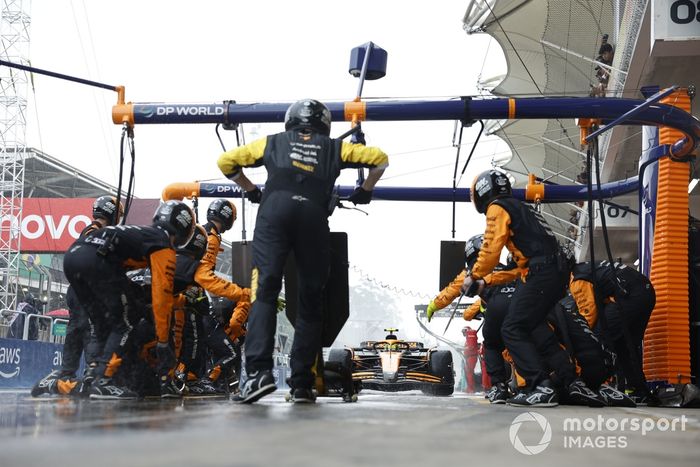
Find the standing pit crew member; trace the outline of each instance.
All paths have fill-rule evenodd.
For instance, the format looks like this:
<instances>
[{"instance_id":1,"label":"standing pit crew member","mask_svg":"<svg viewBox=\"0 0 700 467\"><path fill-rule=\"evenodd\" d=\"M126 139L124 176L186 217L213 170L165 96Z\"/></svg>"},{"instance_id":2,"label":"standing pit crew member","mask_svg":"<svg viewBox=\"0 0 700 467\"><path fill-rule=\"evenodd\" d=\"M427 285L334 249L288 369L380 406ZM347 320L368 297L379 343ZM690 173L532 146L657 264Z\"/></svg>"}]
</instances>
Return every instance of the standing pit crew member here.
<instances>
[{"instance_id":1,"label":"standing pit crew member","mask_svg":"<svg viewBox=\"0 0 700 467\"><path fill-rule=\"evenodd\" d=\"M502 326L509 311L510 302L520 282L521 271L513 261L509 260L507 265L496 264L493 272L485 277L485 282L489 285L484 288L479 297L463 314L465 320L473 319L482 313L485 320L483 328L486 367L493 385L486 395L492 404L504 404L512 394L508 387L509 367L502 354L505 349L501 334ZM548 322L542 322L531 331L531 336L539 354L544 362L547 370L557 381L557 385L565 388L566 401L568 404L602 406L602 401L577 378L576 368L568 354L553 337ZM483 236L474 236L467 242L465 250L467 267L470 271L476 262L483 242ZM462 284L455 279L447 289L452 301L457 295Z\"/></svg>"},{"instance_id":2,"label":"standing pit crew member","mask_svg":"<svg viewBox=\"0 0 700 467\"><path fill-rule=\"evenodd\" d=\"M471 197L477 211L486 215L486 226L483 243L476 262L464 281L462 288L470 294L480 293L485 285L483 278L492 272L499 259L502 248L507 247L522 272L521 279L510 302L501 330L502 337L519 373L526 380L526 390L507 400L508 405L550 407L558 405L558 394L550 380L545 360L537 347L553 349L558 345L552 330L547 326L546 317L553 305L564 295L565 281L562 277L562 268L559 264L559 246L551 230L540 214L529 206L513 198L510 182L505 173L490 169L477 176L471 188ZM567 388L570 396L578 392L582 397L591 396L595 401L598 397L579 380ZM532 336L537 329L538 336Z\"/></svg>"},{"instance_id":3,"label":"standing pit crew member","mask_svg":"<svg viewBox=\"0 0 700 467\"><path fill-rule=\"evenodd\" d=\"M62 354L63 355L61 369L53 371L43 378L32 388L31 395L35 397L48 393L67 395L84 393L89 389L89 385L94 378L93 372L90 367L96 365L97 356L95 350L96 342L90 342L97 336L92 336L91 327L87 314L79 302L73 288L69 287L66 294L67 306L69 310L69 319ZM92 210L92 222L83 229L79 235L78 240L82 239L87 235L103 227L118 224L124 212L122 203L117 210L116 197L106 195L97 198L93 203ZM86 372L81 382L76 377L83 351L88 365Z\"/></svg>"},{"instance_id":4,"label":"standing pit crew member","mask_svg":"<svg viewBox=\"0 0 700 467\"><path fill-rule=\"evenodd\" d=\"M111 381L127 350L133 328L140 318L138 310L131 306L128 292L131 287L125 271L146 267L150 267L152 279L152 308L157 340L156 351L159 359L161 385L168 385L171 370L174 366L174 354L169 342L171 318L173 310L173 278L175 270L175 248L186 245L194 231L194 216L192 210L184 203L177 201L168 201L157 208L151 226L112 226L97 230L74 244L67 252L64 259L64 271L80 302L85 308L98 335L104 333L108 334L96 368L96 378L90 389L90 397L96 399L133 399L138 396L130 389L116 385Z\"/></svg>"},{"instance_id":5,"label":"standing pit crew member","mask_svg":"<svg viewBox=\"0 0 700 467\"><path fill-rule=\"evenodd\" d=\"M244 189L249 200L261 203L255 226L253 249L252 309L249 321L245 347L247 380L236 400L245 403L252 403L277 389L271 372L278 299L284 267L288 254L293 251L296 259L299 281L299 304L291 356L291 399L296 402L311 402L315 401L313 366L321 346L322 328L322 294L328 278L330 255L328 217L333 207L333 186L342 168L370 167L368 176L348 199L357 205L371 202L373 188L388 164L388 156L379 149L330 138L331 114L325 105L313 99L303 99L291 105L285 114L285 130L224 153L218 160L218 166L225 175ZM268 174L263 193L240 170L244 167L258 167L264 165Z\"/></svg>"}]
</instances>

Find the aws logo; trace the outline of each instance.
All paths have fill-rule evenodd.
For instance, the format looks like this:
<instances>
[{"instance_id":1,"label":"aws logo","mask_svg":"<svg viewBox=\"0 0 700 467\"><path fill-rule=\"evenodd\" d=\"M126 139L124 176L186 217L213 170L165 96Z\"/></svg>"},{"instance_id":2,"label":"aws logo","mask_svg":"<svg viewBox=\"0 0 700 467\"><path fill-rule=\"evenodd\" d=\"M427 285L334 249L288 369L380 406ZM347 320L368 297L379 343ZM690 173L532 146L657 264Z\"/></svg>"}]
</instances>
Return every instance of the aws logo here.
<instances>
[{"instance_id":1,"label":"aws logo","mask_svg":"<svg viewBox=\"0 0 700 467\"><path fill-rule=\"evenodd\" d=\"M0 377L8 379L19 375L20 371L20 364L21 358L20 354L21 350L20 348L10 347L0 347L0 365L15 365L14 369L6 371L0 370Z\"/></svg>"}]
</instances>

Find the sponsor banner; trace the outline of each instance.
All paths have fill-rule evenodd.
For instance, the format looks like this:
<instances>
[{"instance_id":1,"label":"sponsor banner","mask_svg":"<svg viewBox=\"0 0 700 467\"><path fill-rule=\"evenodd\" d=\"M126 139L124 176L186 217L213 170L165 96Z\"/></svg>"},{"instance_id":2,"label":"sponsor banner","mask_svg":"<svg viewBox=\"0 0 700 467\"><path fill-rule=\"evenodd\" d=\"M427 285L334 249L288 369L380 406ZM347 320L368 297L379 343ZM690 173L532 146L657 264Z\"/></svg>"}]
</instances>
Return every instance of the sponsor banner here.
<instances>
[{"instance_id":1,"label":"sponsor banner","mask_svg":"<svg viewBox=\"0 0 700 467\"><path fill-rule=\"evenodd\" d=\"M81 232L91 221L93 198L25 198L22 213L22 219L20 223L16 216L7 216L0 219L2 229L10 228L14 239L21 235L20 248L22 252L64 252L77 238ZM155 199L133 200L127 221L131 224L151 224L153 213L158 205L159 201Z\"/></svg>"},{"instance_id":2,"label":"sponsor banner","mask_svg":"<svg viewBox=\"0 0 700 467\"><path fill-rule=\"evenodd\" d=\"M700 1L696 0L654 0L652 4L652 28L654 40L673 41L700 41Z\"/></svg>"},{"instance_id":3,"label":"sponsor banner","mask_svg":"<svg viewBox=\"0 0 700 467\"><path fill-rule=\"evenodd\" d=\"M63 356L62 351L64 345L37 341L28 341L17 339L0 338L0 388L29 388L51 371L60 368ZM82 373L82 364L78 374Z\"/></svg>"},{"instance_id":4,"label":"sponsor banner","mask_svg":"<svg viewBox=\"0 0 700 467\"><path fill-rule=\"evenodd\" d=\"M200 197L241 197L242 190L239 186L233 183L208 183L202 182L200 185Z\"/></svg>"},{"instance_id":5,"label":"sponsor banner","mask_svg":"<svg viewBox=\"0 0 700 467\"><path fill-rule=\"evenodd\" d=\"M227 110L228 104L140 104L134 107L134 118L137 123L224 123L224 115Z\"/></svg>"}]
</instances>

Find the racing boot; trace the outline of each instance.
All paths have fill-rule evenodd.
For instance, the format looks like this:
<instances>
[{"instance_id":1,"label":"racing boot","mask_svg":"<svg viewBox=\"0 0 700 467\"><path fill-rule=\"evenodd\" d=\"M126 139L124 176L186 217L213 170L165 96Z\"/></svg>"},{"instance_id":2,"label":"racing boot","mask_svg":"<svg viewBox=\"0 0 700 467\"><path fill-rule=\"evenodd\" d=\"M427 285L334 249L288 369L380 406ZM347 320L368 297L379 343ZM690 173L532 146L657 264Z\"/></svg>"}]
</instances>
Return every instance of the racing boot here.
<instances>
[{"instance_id":1,"label":"racing boot","mask_svg":"<svg viewBox=\"0 0 700 467\"><path fill-rule=\"evenodd\" d=\"M95 381L97 364L95 363L90 363L84 372L82 379L71 395L81 397L88 398L90 394L90 389L93 382Z\"/></svg>"},{"instance_id":2,"label":"racing boot","mask_svg":"<svg viewBox=\"0 0 700 467\"><path fill-rule=\"evenodd\" d=\"M168 379L160 383L160 395L161 399L177 399L183 397L183 389L177 385L176 381L172 379Z\"/></svg>"},{"instance_id":3,"label":"racing boot","mask_svg":"<svg viewBox=\"0 0 700 467\"><path fill-rule=\"evenodd\" d=\"M627 394L607 384L602 384L599 389L598 393L606 403L607 406L616 407L628 407L635 408L637 405Z\"/></svg>"},{"instance_id":4,"label":"racing boot","mask_svg":"<svg viewBox=\"0 0 700 467\"><path fill-rule=\"evenodd\" d=\"M121 387L114 384L110 378L101 378L92 383L90 390L90 399L103 400L134 400L138 398L137 393L125 387Z\"/></svg>"},{"instance_id":5,"label":"racing boot","mask_svg":"<svg viewBox=\"0 0 700 467\"><path fill-rule=\"evenodd\" d=\"M33 386L31 392L31 397L40 397L41 395L52 394L58 394L57 383L58 379L62 376L62 372L59 370L53 370Z\"/></svg>"},{"instance_id":6,"label":"racing boot","mask_svg":"<svg viewBox=\"0 0 700 467\"><path fill-rule=\"evenodd\" d=\"M205 377L193 382L188 383L187 387L188 395L196 397L213 396L221 395L225 394L225 391L221 389L216 387L210 379Z\"/></svg>"},{"instance_id":7,"label":"racing boot","mask_svg":"<svg viewBox=\"0 0 700 467\"><path fill-rule=\"evenodd\" d=\"M232 397L232 402L249 404L255 402L261 398L273 392L277 389L274 378L270 370L258 370L258 371L250 373L239 393Z\"/></svg>"},{"instance_id":8,"label":"racing boot","mask_svg":"<svg viewBox=\"0 0 700 467\"><path fill-rule=\"evenodd\" d=\"M288 402L299 403L315 403L316 398L316 394L312 389L306 388L296 388L290 390L289 396L286 398Z\"/></svg>"},{"instance_id":9,"label":"racing boot","mask_svg":"<svg viewBox=\"0 0 700 467\"><path fill-rule=\"evenodd\" d=\"M554 407L558 405L558 395L550 380L544 380L538 384L534 390L527 392L524 391L506 400L507 405L521 407Z\"/></svg>"},{"instance_id":10,"label":"racing boot","mask_svg":"<svg viewBox=\"0 0 700 467\"><path fill-rule=\"evenodd\" d=\"M566 396L566 403L573 405L580 405L592 407L603 407L606 405L606 401L598 394L587 387L585 383L580 379L576 379L568 386Z\"/></svg>"},{"instance_id":11,"label":"racing boot","mask_svg":"<svg viewBox=\"0 0 700 467\"><path fill-rule=\"evenodd\" d=\"M491 404L505 404L511 394L508 387L504 382L494 384L486 394L486 398L490 401Z\"/></svg>"}]
</instances>

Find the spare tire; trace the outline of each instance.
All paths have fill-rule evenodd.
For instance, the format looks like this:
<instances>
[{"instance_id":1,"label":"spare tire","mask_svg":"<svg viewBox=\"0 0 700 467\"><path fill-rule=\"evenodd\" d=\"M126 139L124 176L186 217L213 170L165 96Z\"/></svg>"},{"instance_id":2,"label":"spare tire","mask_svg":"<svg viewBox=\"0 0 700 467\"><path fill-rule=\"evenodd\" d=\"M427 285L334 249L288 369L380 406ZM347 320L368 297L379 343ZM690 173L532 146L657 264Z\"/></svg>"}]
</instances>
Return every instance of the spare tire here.
<instances>
[{"instance_id":1,"label":"spare tire","mask_svg":"<svg viewBox=\"0 0 700 467\"><path fill-rule=\"evenodd\" d=\"M336 348L334 349L330 349L327 360L327 362L331 362L338 363L344 368L351 372L352 372L352 358L351 351L347 349L343 348L343 349Z\"/></svg>"}]
</instances>

